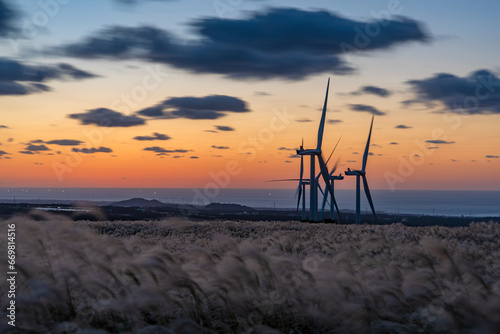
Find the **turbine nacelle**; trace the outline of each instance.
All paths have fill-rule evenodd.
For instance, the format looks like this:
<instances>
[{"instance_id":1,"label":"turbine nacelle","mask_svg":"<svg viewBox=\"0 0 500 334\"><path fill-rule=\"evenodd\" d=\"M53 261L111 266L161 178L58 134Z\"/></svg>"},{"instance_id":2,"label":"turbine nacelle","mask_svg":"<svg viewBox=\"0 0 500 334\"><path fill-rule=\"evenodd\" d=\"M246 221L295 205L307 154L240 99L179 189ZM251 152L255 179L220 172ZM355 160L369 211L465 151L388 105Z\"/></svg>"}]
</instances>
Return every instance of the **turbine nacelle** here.
<instances>
[{"instance_id":1,"label":"turbine nacelle","mask_svg":"<svg viewBox=\"0 0 500 334\"><path fill-rule=\"evenodd\" d=\"M347 175L351 176L355 175L359 175L362 176L366 175L366 171L360 170L350 170L348 167L348 170L344 172L346 176Z\"/></svg>"},{"instance_id":2,"label":"turbine nacelle","mask_svg":"<svg viewBox=\"0 0 500 334\"><path fill-rule=\"evenodd\" d=\"M321 150L315 149L302 149L300 150L296 150L298 156L299 155L321 155Z\"/></svg>"}]
</instances>

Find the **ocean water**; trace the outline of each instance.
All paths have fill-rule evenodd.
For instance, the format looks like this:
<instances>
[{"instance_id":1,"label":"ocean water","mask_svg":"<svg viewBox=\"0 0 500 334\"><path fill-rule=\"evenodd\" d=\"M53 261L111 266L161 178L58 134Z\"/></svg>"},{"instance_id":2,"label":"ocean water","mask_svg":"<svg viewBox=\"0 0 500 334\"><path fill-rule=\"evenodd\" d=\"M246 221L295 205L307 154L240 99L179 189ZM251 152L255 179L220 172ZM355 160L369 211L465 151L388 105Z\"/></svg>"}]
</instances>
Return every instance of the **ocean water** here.
<instances>
[{"instance_id":1,"label":"ocean water","mask_svg":"<svg viewBox=\"0 0 500 334\"><path fill-rule=\"evenodd\" d=\"M212 189L132 188L0 188L0 202L34 202L87 201L109 203L139 197L147 199L155 199L165 203L188 204L207 204L212 202L241 204L256 208L274 208L278 209L295 208L297 202L296 191L292 189ZM388 190L372 190L372 196L376 210L389 213L402 213L432 215L488 217L489 216L500 217L500 191L454 191ZM335 193L340 210L355 210L355 190L336 189ZM371 210L362 193L361 211ZM319 193L319 202L321 207L322 197Z\"/></svg>"}]
</instances>

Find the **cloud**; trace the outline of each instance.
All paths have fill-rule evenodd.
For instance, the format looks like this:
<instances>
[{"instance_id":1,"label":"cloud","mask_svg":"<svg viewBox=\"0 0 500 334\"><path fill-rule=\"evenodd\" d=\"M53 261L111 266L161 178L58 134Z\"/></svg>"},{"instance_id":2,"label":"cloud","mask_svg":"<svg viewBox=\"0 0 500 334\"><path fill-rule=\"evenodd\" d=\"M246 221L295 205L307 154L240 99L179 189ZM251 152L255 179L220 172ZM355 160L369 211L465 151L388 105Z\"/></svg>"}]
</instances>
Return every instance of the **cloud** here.
<instances>
[{"instance_id":1,"label":"cloud","mask_svg":"<svg viewBox=\"0 0 500 334\"><path fill-rule=\"evenodd\" d=\"M212 145L211 147L215 149L223 150L228 149L230 148L227 146L220 146Z\"/></svg>"},{"instance_id":2,"label":"cloud","mask_svg":"<svg viewBox=\"0 0 500 334\"><path fill-rule=\"evenodd\" d=\"M255 91L254 94L256 96L271 96L272 94L266 92L260 91Z\"/></svg>"},{"instance_id":3,"label":"cloud","mask_svg":"<svg viewBox=\"0 0 500 334\"><path fill-rule=\"evenodd\" d=\"M414 127L403 125L398 125L394 127L397 129L410 129Z\"/></svg>"},{"instance_id":4,"label":"cloud","mask_svg":"<svg viewBox=\"0 0 500 334\"><path fill-rule=\"evenodd\" d=\"M191 156L190 159L199 159L199 157L197 156Z\"/></svg>"},{"instance_id":5,"label":"cloud","mask_svg":"<svg viewBox=\"0 0 500 334\"><path fill-rule=\"evenodd\" d=\"M283 150L288 151L295 151L298 149L294 148L280 147L277 149L283 151Z\"/></svg>"},{"instance_id":6,"label":"cloud","mask_svg":"<svg viewBox=\"0 0 500 334\"><path fill-rule=\"evenodd\" d=\"M330 124L337 124L343 122L342 120L336 119L330 119L326 121Z\"/></svg>"},{"instance_id":7,"label":"cloud","mask_svg":"<svg viewBox=\"0 0 500 334\"><path fill-rule=\"evenodd\" d=\"M0 125L0 129L10 129L10 127L4 125Z\"/></svg>"},{"instance_id":8,"label":"cloud","mask_svg":"<svg viewBox=\"0 0 500 334\"><path fill-rule=\"evenodd\" d=\"M72 151L86 154L103 153L109 153L113 152L113 150L109 148L103 147L102 146L98 148L80 148L82 149L77 148L73 148Z\"/></svg>"},{"instance_id":9,"label":"cloud","mask_svg":"<svg viewBox=\"0 0 500 334\"><path fill-rule=\"evenodd\" d=\"M442 104L449 112L468 114L500 114L500 78L493 73L485 69L481 69L471 73L467 76L463 77L456 76L448 73L440 73L436 74L432 77L420 80L410 80L405 83L410 85L415 97L412 100L404 101L405 104L422 103L432 107L437 103Z\"/></svg>"},{"instance_id":10,"label":"cloud","mask_svg":"<svg viewBox=\"0 0 500 334\"><path fill-rule=\"evenodd\" d=\"M156 133L156 132L151 136L137 136L132 139L134 139L140 141L145 141L162 140L167 140L171 139L171 137L165 134Z\"/></svg>"},{"instance_id":11,"label":"cloud","mask_svg":"<svg viewBox=\"0 0 500 334\"><path fill-rule=\"evenodd\" d=\"M97 77L96 75L79 69L68 64L63 63L54 65L28 65L15 60L0 57L0 95L25 95L38 92L46 92L51 90L50 86L42 83L48 80L65 80L69 79L78 80Z\"/></svg>"},{"instance_id":12,"label":"cloud","mask_svg":"<svg viewBox=\"0 0 500 334\"><path fill-rule=\"evenodd\" d=\"M1 157L5 155L8 155L11 154L4 151L0 150L0 157Z\"/></svg>"},{"instance_id":13,"label":"cloud","mask_svg":"<svg viewBox=\"0 0 500 334\"><path fill-rule=\"evenodd\" d=\"M19 151L19 153L24 154L30 155L35 154L33 151Z\"/></svg>"},{"instance_id":14,"label":"cloud","mask_svg":"<svg viewBox=\"0 0 500 334\"><path fill-rule=\"evenodd\" d=\"M184 153L192 151L192 150L179 149L169 150L156 146L152 146L154 147L147 147L142 150L146 151L150 151L158 153Z\"/></svg>"},{"instance_id":15,"label":"cloud","mask_svg":"<svg viewBox=\"0 0 500 334\"><path fill-rule=\"evenodd\" d=\"M391 95L393 93L388 90L380 87L372 86L364 86L355 91L350 93L350 95L355 95L370 94L375 95L381 97L387 97Z\"/></svg>"},{"instance_id":16,"label":"cloud","mask_svg":"<svg viewBox=\"0 0 500 334\"><path fill-rule=\"evenodd\" d=\"M46 151L50 151L50 149L46 146L42 144L43 145L35 145L31 144L33 145L29 145L24 149L27 151L35 152Z\"/></svg>"},{"instance_id":17,"label":"cloud","mask_svg":"<svg viewBox=\"0 0 500 334\"><path fill-rule=\"evenodd\" d=\"M60 140L56 140L46 141L43 143L50 144L51 144L63 146L77 146L84 143L83 141L77 140L66 139L62 139Z\"/></svg>"},{"instance_id":18,"label":"cloud","mask_svg":"<svg viewBox=\"0 0 500 334\"><path fill-rule=\"evenodd\" d=\"M383 116L381 115L386 115L386 113L381 111L374 107L369 105L359 104L350 104L349 106L351 110L358 112L366 112L370 113L374 115Z\"/></svg>"},{"instance_id":19,"label":"cloud","mask_svg":"<svg viewBox=\"0 0 500 334\"><path fill-rule=\"evenodd\" d=\"M105 108L98 108L89 110L85 113L81 113L71 114L67 116L70 118L79 120L81 124L86 125L94 124L103 127L128 127L142 125L146 123L145 119L139 117L135 115L128 116L118 112Z\"/></svg>"},{"instance_id":20,"label":"cloud","mask_svg":"<svg viewBox=\"0 0 500 334\"><path fill-rule=\"evenodd\" d=\"M241 19L231 19L208 17L198 19L190 23L195 39L183 40L172 36L169 32L151 26L131 27L115 26L107 28L78 42L57 47L54 52L67 56L83 58L109 58L118 60L135 59L166 64L176 68L196 73L220 74L235 79L266 79L277 78L289 80L298 80L313 75L326 72L339 75L352 73L353 69L343 58L344 54L384 49L414 41L425 42L430 38L417 21L399 16L390 20L374 21L357 21L323 10L312 11L290 8L272 8L254 12ZM372 38L361 41L359 29L366 29L371 26L378 26L381 32ZM362 47L355 47L356 42L363 42Z\"/></svg>"},{"instance_id":21,"label":"cloud","mask_svg":"<svg viewBox=\"0 0 500 334\"><path fill-rule=\"evenodd\" d=\"M11 33L14 33L18 31L18 29L15 25L19 15L5 0L0 0L0 37L4 37Z\"/></svg>"},{"instance_id":22,"label":"cloud","mask_svg":"<svg viewBox=\"0 0 500 334\"><path fill-rule=\"evenodd\" d=\"M311 119L303 118L301 119L297 119L296 122L304 123L311 122L313 121Z\"/></svg>"},{"instance_id":23,"label":"cloud","mask_svg":"<svg viewBox=\"0 0 500 334\"><path fill-rule=\"evenodd\" d=\"M235 131L235 129L233 127L227 126L216 125L215 128L220 131Z\"/></svg>"},{"instance_id":24,"label":"cloud","mask_svg":"<svg viewBox=\"0 0 500 334\"><path fill-rule=\"evenodd\" d=\"M400 145L396 142L392 142L388 145Z\"/></svg>"},{"instance_id":25,"label":"cloud","mask_svg":"<svg viewBox=\"0 0 500 334\"><path fill-rule=\"evenodd\" d=\"M500 156L496 155L487 155L484 157L491 159L496 159L500 158Z\"/></svg>"},{"instance_id":26,"label":"cloud","mask_svg":"<svg viewBox=\"0 0 500 334\"><path fill-rule=\"evenodd\" d=\"M136 4L140 2L144 2L147 0L114 0L120 3L129 5L133 4ZM173 0L148 0L151 1L159 1L157 2L166 1L175 1Z\"/></svg>"},{"instance_id":27,"label":"cloud","mask_svg":"<svg viewBox=\"0 0 500 334\"><path fill-rule=\"evenodd\" d=\"M138 115L154 118L172 119L177 118L183 118L196 120L205 119L217 119L223 117L232 112L239 113L250 112L246 102L238 98L225 95L211 95L204 97L172 97L154 106L143 109L137 112Z\"/></svg>"},{"instance_id":28,"label":"cloud","mask_svg":"<svg viewBox=\"0 0 500 334\"><path fill-rule=\"evenodd\" d=\"M438 140L426 140L426 143L437 144L452 144L456 143L454 141Z\"/></svg>"}]
</instances>

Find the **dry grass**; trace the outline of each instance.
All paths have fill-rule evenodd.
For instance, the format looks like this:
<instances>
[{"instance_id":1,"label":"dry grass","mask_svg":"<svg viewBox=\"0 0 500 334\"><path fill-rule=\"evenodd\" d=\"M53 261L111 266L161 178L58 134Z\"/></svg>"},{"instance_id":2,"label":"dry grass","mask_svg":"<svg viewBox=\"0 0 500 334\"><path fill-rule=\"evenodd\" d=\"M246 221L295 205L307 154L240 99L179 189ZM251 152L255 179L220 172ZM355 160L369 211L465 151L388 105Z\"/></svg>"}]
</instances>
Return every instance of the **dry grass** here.
<instances>
[{"instance_id":1,"label":"dry grass","mask_svg":"<svg viewBox=\"0 0 500 334\"><path fill-rule=\"evenodd\" d=\"M179 219L156 222L71 222L47 215L45 221L34 221L22 216L2 222L1 248L5 249L7 223L17 223L18 265L17 325L23 329L43 333L360 333L495 333L500 325L500 225L492 223L474 223L469 227L408 227L398 224L387 226L324 225L290 222L238 222L232 221L190 222ZM6 287L4 279L0 286L3 297Z\"/></svg>"}]
</instances>

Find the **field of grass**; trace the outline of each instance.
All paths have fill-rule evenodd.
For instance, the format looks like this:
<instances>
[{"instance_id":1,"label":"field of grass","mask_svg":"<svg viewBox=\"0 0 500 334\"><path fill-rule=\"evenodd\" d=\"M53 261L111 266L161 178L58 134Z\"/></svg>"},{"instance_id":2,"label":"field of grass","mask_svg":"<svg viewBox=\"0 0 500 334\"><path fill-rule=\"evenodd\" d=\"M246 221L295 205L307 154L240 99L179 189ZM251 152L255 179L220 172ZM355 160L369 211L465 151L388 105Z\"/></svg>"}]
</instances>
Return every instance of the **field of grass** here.
<instances>
[{"instance_id":1,"label":"field of grass","mask_svg":"<svg viewBox=\"0 0 500 334\"><path fill-rule=\"evenodd\" d=\"M497 333L500 325L500 225L486 222L472 223L470 227L406 227L400 224L386 226L309 224L296 222L188 221L179 218L161 221L111 222L71 221L48 215L41 222L18 216L1 223L0 249L7 250L7 224L16 224L17 264L16 329L36 333L364 333ZM0 284L2 299L2 321L0 331L6 330L7 284L3 278ZM7 272L6 259L2 259L2 272Z\"/></svg>"}]
</instances>

